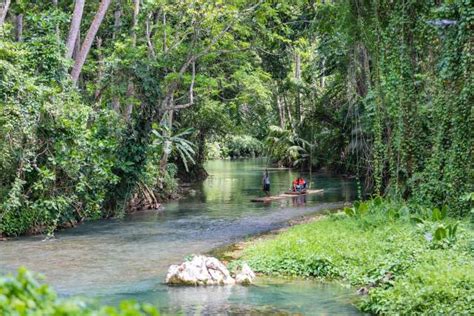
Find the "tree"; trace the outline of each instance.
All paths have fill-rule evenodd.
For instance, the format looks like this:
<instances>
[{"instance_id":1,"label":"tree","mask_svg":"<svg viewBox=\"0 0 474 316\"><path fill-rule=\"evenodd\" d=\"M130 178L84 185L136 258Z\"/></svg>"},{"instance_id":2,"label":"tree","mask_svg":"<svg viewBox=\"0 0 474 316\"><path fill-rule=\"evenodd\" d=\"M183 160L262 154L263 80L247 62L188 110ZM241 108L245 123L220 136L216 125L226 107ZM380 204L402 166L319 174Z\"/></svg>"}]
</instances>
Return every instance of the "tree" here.
<instances>
[{"instance_id":1,"label":"tree","mask_svg":"<svg viewBox=\"0 0 474 316\"><path fill-rule=\"evenodd\" d=\"M21 42L23 39L23 15L24 14L20 13L16 16L15 29L15 37L16 41Z\"/></svg>"},{"instance_id":2,"label":"tree","mask_svg":"<svg viewBox=\"0 0 474 316\"><path fill-rule=\"evenodd\" d=\"M73 55L74 48L77 38L80 33L80 27L82 19L83 11L85 0L75 0L75 4L68 36L66 44L66 58L70 59Z\"/></svg>"},{"instance_id":3,"label":"tree","mask_svg":"<svg viewBox=\"0 0 474 316\"><path fill-rule=\"evenodd\" d=\"M11 5L11 0L6 0L6 2L2 4L0 11L0 28L3 25L9 9L10 3Z\"/></svg>"},{"instance_id":4,"label":"tree","mask_svg":"<svg viewBox=\"0 0 474 316\"><path fill-rule=\"evenodd\" d=\"M131 32L132 46L136 48L137 37L136 33L136 29L138 24L138 19L140 8L140 0L133 0L133 12L132 19ZM129 80L127 88L127 95L128 103L125 110L124 116L126 121L129 121L133 110L133 104L134 104L132 99L134 95L134 84L133 82Z\"/></svg>"},{"instance_id":5,"label":"tree","mask_svg":"<svg viewBox=\"0 0 474 316\"><path fill-rule=\"evenodd\" d=\"M85 38L81 47L80 51L76 57L75 62L73 68L71 72L71 77L74 84L77 84L77 82L83 66L88 55L95 37L105 15L112 0L102 0Z\"/></svg>"}]
</instances>

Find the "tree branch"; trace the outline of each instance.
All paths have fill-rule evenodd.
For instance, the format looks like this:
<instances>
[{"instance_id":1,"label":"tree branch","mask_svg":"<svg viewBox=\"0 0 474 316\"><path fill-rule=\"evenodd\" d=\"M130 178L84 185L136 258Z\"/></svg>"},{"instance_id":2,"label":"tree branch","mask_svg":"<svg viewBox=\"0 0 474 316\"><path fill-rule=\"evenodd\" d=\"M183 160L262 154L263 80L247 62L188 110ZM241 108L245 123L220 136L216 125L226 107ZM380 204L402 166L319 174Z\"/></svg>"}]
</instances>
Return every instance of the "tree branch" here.
<instances>
[{"instance_id":1,"label":"tree branch","mask_svg":"<svg viewBox=\"0 0 474 316\"><path fill-rule=\"evenodd\" d=\"M152 16L152 13L151 13L147 16L146 23L146 35L147 43L150 54L153 58L154 59L156 59L156 55L151 39L151 33L150 20Z\"/></svg>"},{"instance_id":2,"label":"tree branch","mask_svg":"<svg viewBox=\"0 0 474 316\"><path fill-rule=\"evenodd\" d=\"M163 110L167 111L186 108L194 104L193 91L195 79L195 63L197 59L204 56L209 53L212 48L229 30L240 18L235 18L234 20L229 22L211 41L207 47L197 54L193 54L192 51L196 42L196 28L194 32L192 47L191 51L188 55L187 61L183 64L180 70L176 79L170 85L167 91L166 97L164 99L162 105ZM190 86L190 93L189 98L190 102L184 104L173 106L170 103L171 98L178 87L179 82L188 68L192 63L192 82ZM260 0L257 4L242 11L246 13L252 11L260 5L264 0Z\"/></svg>"},{"instance_id":3,"label":"tree branch","mask_svg":"<svg viewBox=\"0 0 474 316\"><path fill-rule=\"evenodd\" d=\"M189 102L185 104L182 104L174 106L167 110L172 110L183 109L189 107L194 104L194 97L193 92L195 81L195 60L193 60L192 65L192 78L189 90Z\"/></svg>"}]
</instances>

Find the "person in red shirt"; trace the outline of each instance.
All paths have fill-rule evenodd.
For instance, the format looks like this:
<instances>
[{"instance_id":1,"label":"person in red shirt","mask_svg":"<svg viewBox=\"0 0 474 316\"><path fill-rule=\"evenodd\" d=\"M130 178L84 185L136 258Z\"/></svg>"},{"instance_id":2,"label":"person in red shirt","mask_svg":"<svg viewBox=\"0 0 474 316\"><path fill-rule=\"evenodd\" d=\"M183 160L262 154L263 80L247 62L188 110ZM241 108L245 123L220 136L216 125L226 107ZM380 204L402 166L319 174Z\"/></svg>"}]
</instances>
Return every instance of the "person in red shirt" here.
<instances>
[{"instance_id":1,"label":"person in red shirt","mask_svg":"<svg viewBox=\"0 0 474 316\"><path fill-rule=\"evenodd\" d=\"M298 183L298 179L296 178L295 178L292 183L293 192L296 192L297 190Z\"/></svg>"},{"instance_id":2,"label":"person in red shirt","mask_svg":"<svg viewBox=\"0 0 474 316\"><path fill-rule=\"evenodd\" d=\"M306 189L306 180L305 182L304 178L300 177L296 180L296 190L298 191L302 191Z\"/></svg>"}]
</instances>

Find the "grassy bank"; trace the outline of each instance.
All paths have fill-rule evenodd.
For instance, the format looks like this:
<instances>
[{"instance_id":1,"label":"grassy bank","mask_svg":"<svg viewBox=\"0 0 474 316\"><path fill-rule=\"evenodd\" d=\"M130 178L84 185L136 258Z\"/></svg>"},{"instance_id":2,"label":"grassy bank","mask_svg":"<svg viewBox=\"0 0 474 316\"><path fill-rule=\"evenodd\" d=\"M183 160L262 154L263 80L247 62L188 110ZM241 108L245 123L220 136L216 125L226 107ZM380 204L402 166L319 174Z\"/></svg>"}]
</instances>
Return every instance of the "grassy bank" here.
<instances>
[{"instance_id":1,"label":"grassy bank","mask_svg":"<svg viewBox=\"0 0 474 316\"><path fill-rule=\"evenodd\" d=\"M402 314L424 313L429 314L474 314L474 235L471 223L467 220L457 220L446 218L444 210L417 209L415 213L423 215L412 216L415 207L376 200L359 205L343 213L333 214L319 220L293 227L272 238L266 238L256 241L242 251L242 259L247 261L258 272L275 275L288 275L329 279L342 279L359 288L363 295L357 304L361 310L372 313L387 314L397 313Z\"/></svg>"}]
</instances>

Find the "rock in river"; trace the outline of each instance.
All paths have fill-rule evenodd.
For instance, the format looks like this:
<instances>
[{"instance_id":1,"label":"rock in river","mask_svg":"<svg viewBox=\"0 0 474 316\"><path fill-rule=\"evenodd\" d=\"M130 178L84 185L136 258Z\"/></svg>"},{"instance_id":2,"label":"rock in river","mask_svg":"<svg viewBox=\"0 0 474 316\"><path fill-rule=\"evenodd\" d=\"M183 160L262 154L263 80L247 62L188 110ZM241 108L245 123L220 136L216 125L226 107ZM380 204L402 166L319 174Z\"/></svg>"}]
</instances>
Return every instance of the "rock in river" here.
<instances>
[{"instance_id":1,"label":"rock in river","mask_svg":"<svg viewBox=\"0 0 474 316\"><path fill-rule=\"evenodd\" d=\"M241 267L240 273L239 271L235 277L236 283L244 285L248 285L252 284L253 281L256 276L255 275L255 274L248 265L247 263L243 263Z\"/></svg>"},{"instance_id":2,"label":"rock in river","mask_svg":"<svg viewBox=\"0 0 474 316\"><path fill-rule=\"evenodd\" d=\"M235 284L235 280L231 276L227 268L217 259L212 257L208 257L200 255L197 255L193 257L191 261L186 261L179 265L173 265L168 269L168 273L166 277L166 283L170 284L189 285L228 285Z\"/></svg>"}]
</instances>

